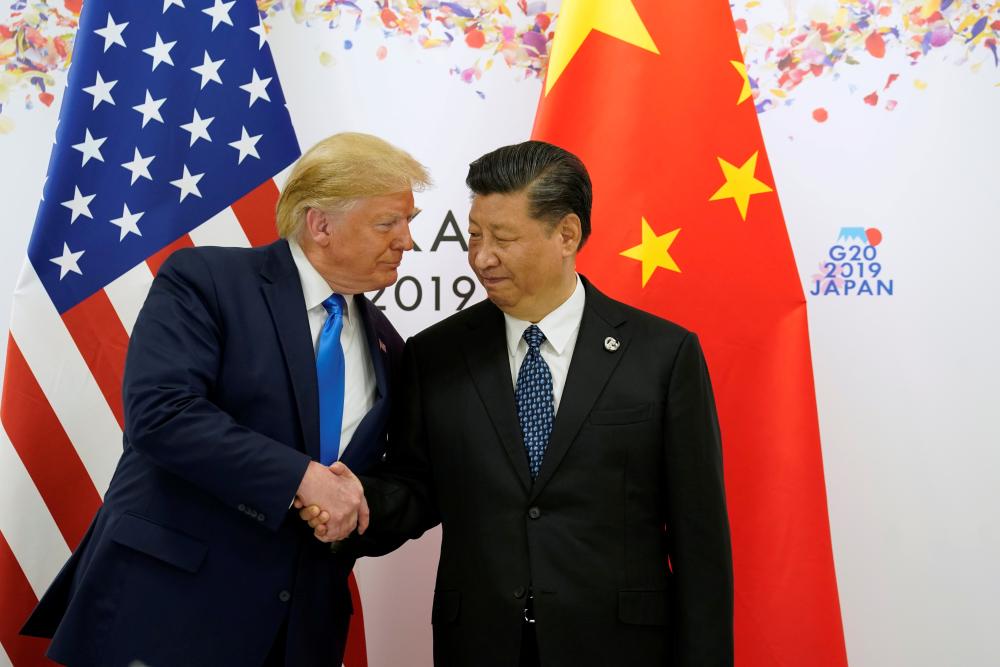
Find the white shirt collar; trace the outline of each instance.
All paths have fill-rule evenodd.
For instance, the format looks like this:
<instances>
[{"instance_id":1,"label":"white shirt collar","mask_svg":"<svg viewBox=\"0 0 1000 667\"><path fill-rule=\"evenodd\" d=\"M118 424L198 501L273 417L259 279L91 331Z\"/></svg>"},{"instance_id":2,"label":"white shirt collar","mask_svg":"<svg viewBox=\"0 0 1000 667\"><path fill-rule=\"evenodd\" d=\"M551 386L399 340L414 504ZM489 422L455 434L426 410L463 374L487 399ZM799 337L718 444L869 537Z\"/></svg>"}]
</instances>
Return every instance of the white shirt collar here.
<instances>
[{"instance_id":1,"label":"white shirt collar","mask_svg":"<svg viewBox=\"0 0 1000 667\"><path fill-rule=\"evenodd\" d=\"M318 307L323 308L322 303L331 295L332 290L327 282L311 263L298 243L292 239L288 239L291 254L299 275L305 301L306 310L308 311ZM349 322L355 320L356 306L353 295L343 295L347 305L346 317Z\"/></svg>"},{"instance_id":2,"label":"white shirt collar","mask_svg":"<svg viewBox=\"0 0 1000 667\"><path fill-rule=\"evenodd\" d=\"M537 325L542 331L546 338L557 354L561 354L578 329L582 318L585 301L585 291L578 274L576 280L576 286L569 298L543 318ZM509 354L513 357L525 331L532 323L504 313L507 343Z\"/></svg>"}]
</instances>

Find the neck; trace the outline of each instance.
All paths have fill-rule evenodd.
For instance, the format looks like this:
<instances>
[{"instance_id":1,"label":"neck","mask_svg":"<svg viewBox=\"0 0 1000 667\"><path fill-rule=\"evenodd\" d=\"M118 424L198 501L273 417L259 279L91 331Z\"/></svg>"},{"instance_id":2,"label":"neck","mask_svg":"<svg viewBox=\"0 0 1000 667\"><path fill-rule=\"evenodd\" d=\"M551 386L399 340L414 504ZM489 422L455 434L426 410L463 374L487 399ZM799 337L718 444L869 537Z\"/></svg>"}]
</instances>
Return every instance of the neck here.
<instances>
[{"instance_id":1,"label":"neck","mask_svg":"<svg viewBox=\"0 0 1000 667\"><path fill-rule=\"evenodd\" d=\"M308 239L300 238L296 240L307 260L324 279L333 292L346 296L350 296L365 291L336 278L334 267L328 266L320 247Z\"/></svg>"},{"instance_id":2,"label":"neck","mask_svg":"<svg viewBox=\"0 0 1000 667\"><path fill-rule=\"evenodd\" d=\"M537 303L533 305L523 313L510 313L515 317L536 324L568 300L576 288L577 277L574 269L566 274L553 290Z\"/></svg>"}]
</instances>

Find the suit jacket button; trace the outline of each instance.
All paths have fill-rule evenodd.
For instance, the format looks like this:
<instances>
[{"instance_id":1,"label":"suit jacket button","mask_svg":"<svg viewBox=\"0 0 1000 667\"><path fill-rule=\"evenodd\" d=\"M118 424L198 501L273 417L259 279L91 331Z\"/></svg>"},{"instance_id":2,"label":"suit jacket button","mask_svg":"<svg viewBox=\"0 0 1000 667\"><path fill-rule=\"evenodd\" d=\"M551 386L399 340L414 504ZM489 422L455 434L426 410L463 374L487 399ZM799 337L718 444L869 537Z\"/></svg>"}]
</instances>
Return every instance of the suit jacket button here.
<instances>
[{"instance_id":1,"label":"suit jacket button","mask_svg":"<svg viewBox=\"0 0 1000 667\"><path fill-rule=\"evenodd\" d=\"M514 598L520 599L524 597L526 590L524 586L518 586L513 592Z\"/></svg>"},{"instance_id":2,"label":"suit jacket button","mask_svg":"<svg viewBox=\"0 0 1000 667\"><path fill-rule=\"evenodd\" d=\"M286 590L282 590L279 594L279 600L282 602L287 602L291 599L291 594Z\"/></svg>"},{"instance_id":3,"label":"suit jacket button","mask_svg":"<svg viewBox=\"0 0 1000 667\"><path fill-rule=\"evenodd\" d=\"M387 460L388 456L387 452L383 452L380 457L382 462L388 461Z\"/></svg>"},{"instance_id":4,"label":"suit jacket button","mask_svg":"<svg viewBox=\"0 0 1000 667\"><path fill-rule=\"evenodd\" d=\"M537 507L531 507L528 511L528 517L533 520L538 519L541 515L541 510Z\"/></svg>"}]
</instances>

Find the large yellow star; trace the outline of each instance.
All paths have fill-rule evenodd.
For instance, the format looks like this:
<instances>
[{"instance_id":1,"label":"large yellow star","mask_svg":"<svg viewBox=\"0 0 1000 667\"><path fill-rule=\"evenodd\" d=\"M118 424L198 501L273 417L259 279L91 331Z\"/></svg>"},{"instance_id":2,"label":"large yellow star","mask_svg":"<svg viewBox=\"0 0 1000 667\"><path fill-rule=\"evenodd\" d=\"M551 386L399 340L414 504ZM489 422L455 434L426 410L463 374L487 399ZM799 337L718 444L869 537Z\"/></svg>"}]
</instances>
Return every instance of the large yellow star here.
<instances>
[{"instance_id":1,"label":"large yellow star","mask_svg":"<svg viewBox=\"0 0 1000 667\"><path fill-rule=\"evenodd\" d=\"M642 217L642 242L638 245L621 252L620 255L642 262L642 286L644 287L657 268L662 268L681 273L680 269L669 253L669 249L681 229L679 228L659 236L655 233L646 220Z\"/></svg>"},{"instance_id":2,"label":"large yellow star","mask_svg":"<svg viewBox=\"0 0 1000 667\"><path fill-rule=\"evenodd\" d=\"M743 81L743 86L738 100L737 105L741 104L752 96L752 90L745 64L743 62L732 60L731 64L741 76Z\"/></svg>"},{"instance_id":3,"label":"large yellow star","mask_svg":"<svg viewBox=\"0 0 1000 667\"><path fill-rule=\"evenodd\" d=\"M631 0L564 0L561 6L556 33L549 61L545 90L547 95L591 32L595 30L658 55L658 50Z\"/></svg>"},{"instance_id":4,"label":"large yellow star","mask_svg":"<svg viewBox=\"0 0 1000 667\"><path fill-rule=\"evenodd\" d=\"M773 189L755 177L755 172L758 152L754 152L741 167L737 167L718 157L719 164L727 181L710 197L710 201L720 200L730 198L734 199L743 220L745 221L749 200L752 195L772 192Z\"/></svg>"}]
</instances>

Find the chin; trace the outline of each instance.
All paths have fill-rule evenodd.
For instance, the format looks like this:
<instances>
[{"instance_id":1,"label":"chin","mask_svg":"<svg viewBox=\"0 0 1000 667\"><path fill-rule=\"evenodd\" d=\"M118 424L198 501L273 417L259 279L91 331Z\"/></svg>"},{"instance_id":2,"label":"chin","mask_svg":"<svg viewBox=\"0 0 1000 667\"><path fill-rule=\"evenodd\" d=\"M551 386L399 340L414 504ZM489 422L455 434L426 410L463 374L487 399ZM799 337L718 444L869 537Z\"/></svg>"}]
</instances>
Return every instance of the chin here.
<instances>
[{"instance_id":1,"label":"chin","mask_svg":"<svg viewBox=\"0 0 1000 667\"><path fill-rule=\"evenodd\" d=\"M394 284L398 279L398 269L393 269L389 270L381 271L379 289L388 287Z\"/></svg>"},{"instance_id":2,"label":"chin","mask_svg":"<svg viewBox=\"0 0 1000 667\"><path fill-rule=\"evenodd\" d=\"M498 292L487 290L486 291L487 298L498 307L502 310L505 310L513 305L512 299Z\"/></svg>"},{"instance_id":3,"label":"chin","mask_svg":"<svg viewBox=\"0 0 1000 667\"><path fill-rule=\"evenodd\" d=\"M370 279L364 287L362 291L366 293L373 292L390 287L396 282L397 276L395 271L391 272L379 271L370 276Z\"/></svg>"}]
</instances>

